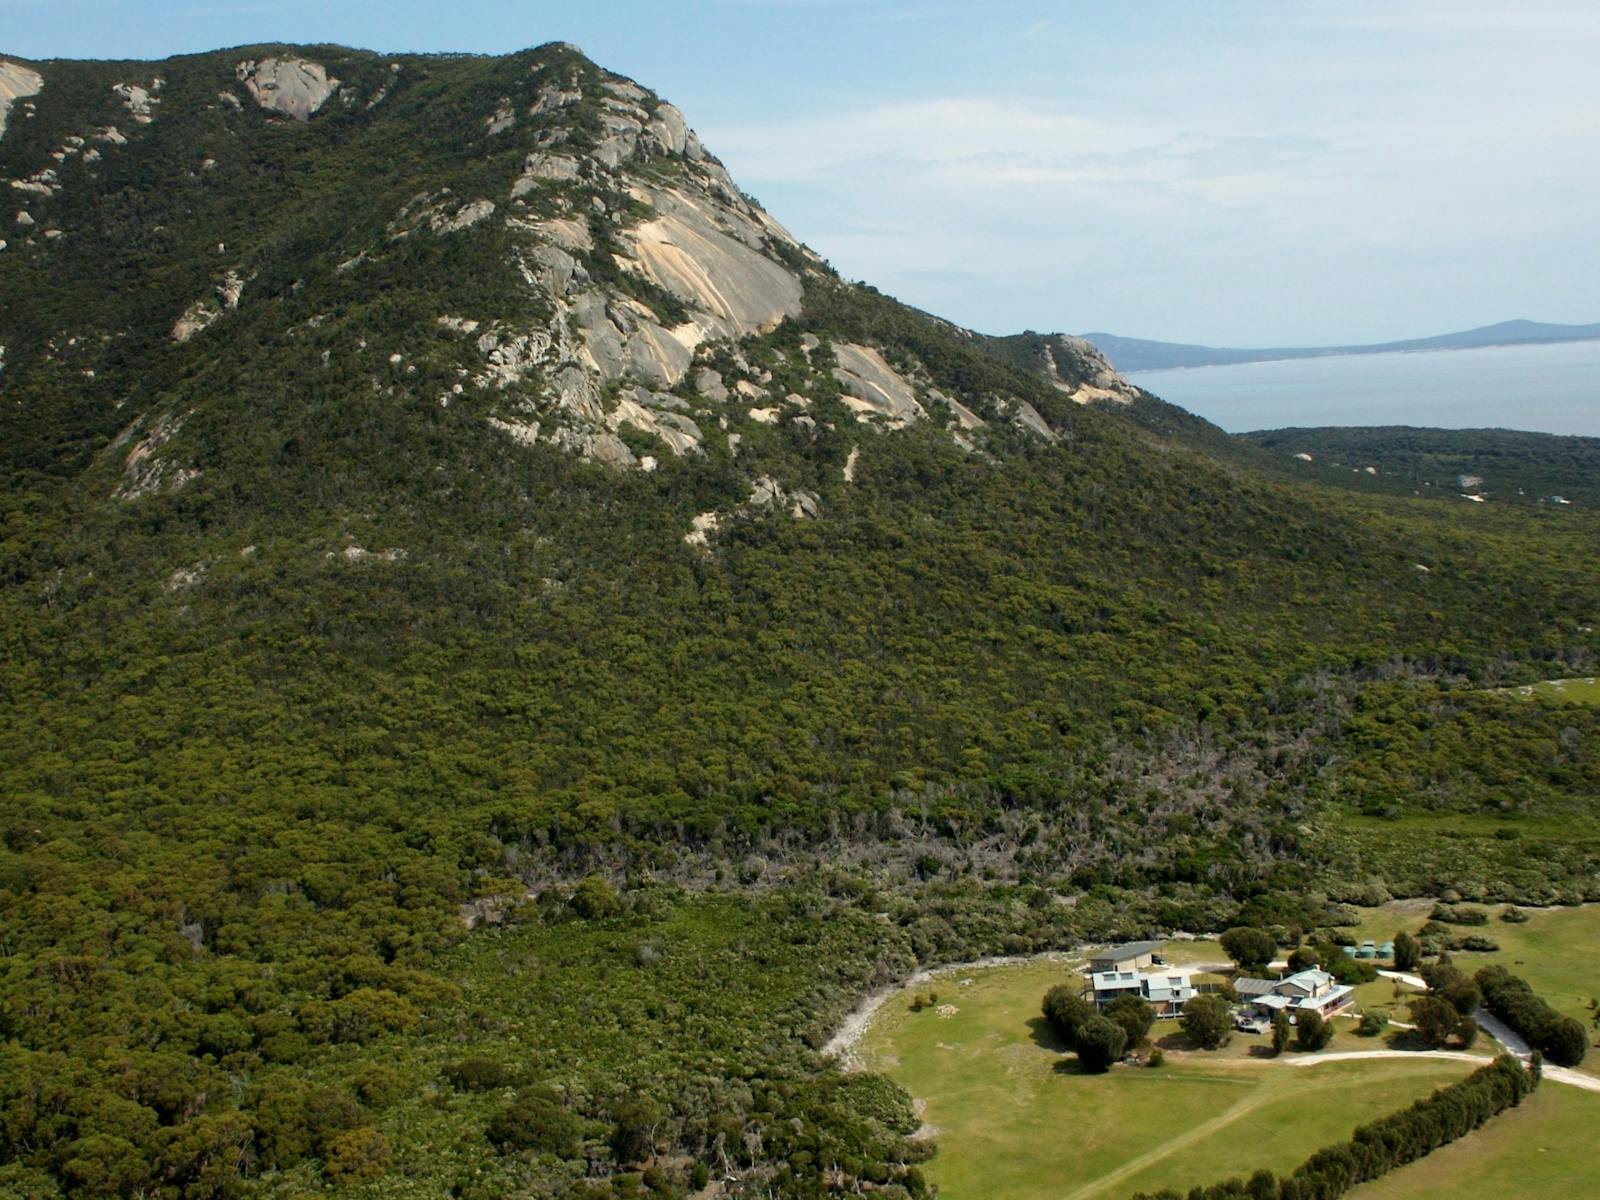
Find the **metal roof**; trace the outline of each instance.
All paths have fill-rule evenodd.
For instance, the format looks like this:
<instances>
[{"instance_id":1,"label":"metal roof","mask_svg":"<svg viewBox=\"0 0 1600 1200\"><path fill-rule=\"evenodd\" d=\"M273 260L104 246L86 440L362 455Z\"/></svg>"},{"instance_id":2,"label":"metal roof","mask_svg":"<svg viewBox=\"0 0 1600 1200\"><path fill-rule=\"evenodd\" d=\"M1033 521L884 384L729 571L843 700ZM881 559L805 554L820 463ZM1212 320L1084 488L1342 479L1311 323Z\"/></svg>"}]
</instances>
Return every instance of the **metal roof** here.
<instances>
[{"instance_id":1,"label":"metal roof","mask_svg":"<svg viewBox=\"0 0 1600 1200\"><path fill-rule=\"evenodd\" d=\"M1092 961L1100 961L1108 959L1119 960L1153 953L1160 949L1162 943L1158 941L1142 941L1128 943L1108 948L1091 956Z\"/></svg>"}]
</instances>

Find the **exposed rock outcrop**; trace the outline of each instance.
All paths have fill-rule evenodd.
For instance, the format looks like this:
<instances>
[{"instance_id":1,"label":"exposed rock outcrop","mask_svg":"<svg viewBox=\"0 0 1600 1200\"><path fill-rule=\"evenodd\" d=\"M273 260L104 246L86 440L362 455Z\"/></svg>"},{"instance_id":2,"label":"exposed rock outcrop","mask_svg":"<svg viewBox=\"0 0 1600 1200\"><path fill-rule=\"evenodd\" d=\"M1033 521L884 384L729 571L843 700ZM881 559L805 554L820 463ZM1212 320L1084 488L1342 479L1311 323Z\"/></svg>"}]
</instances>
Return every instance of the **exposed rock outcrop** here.
<instances>
[{"instance_id":1,"label":"exposed rock outcrop","mask_svg":"<svg viewBox=\"0 0 1600 1200\"><path fill-rule=\"evenodd\" d=\"M12 61L0 60L0 136L4 136L11 107L18 101L39 94L43 87L43 77L36 71Z\"/></svg>"},{"instance_id":2,"label":"exposed rock outcrop","mask_svg":"<svg viewBox=\"0 0 1600 1200\"><path fill-rule=\"evenodd\" d=\"M844 392L844 403L856 413L858 420L868 421L880 417L885 419L891 428L900 428L927 417L927 412L917 399L914 387L873 348L852 343L835 343L832 348L838 364L833 373Z\"/></svg>"},{"instance_id":3,"label":"exposed rock outcrop","mask_svg":"<svg viewBox=\"0 0 1600 1200\"><path fill-rule=\"evenodd\" d=\"M1044 350L1048 374L1053 386L1069 395L1071 399L1082 404L1101 402L1128 404L1138 399L1139 390L1114 369L1102 352L1090 342L1083 338L1062 334L1046 340ZM1073 366L1064 369L1061 361L1062 357L1070 357Z\"/></svg>"},{"instance_id":4,"label":"exposed rock outcrop","mask_svg":"<svg viewBox=\"0 0 1600 1200\"><path fill-rule=\"evenodd\" d=\"M247 60L236 65L236 76L259 107L302 121L308 121L338 89L340 81L329 76L321 64L298 58L282 59L270 57L259 61Z\"/></svg>"}]
</instances>

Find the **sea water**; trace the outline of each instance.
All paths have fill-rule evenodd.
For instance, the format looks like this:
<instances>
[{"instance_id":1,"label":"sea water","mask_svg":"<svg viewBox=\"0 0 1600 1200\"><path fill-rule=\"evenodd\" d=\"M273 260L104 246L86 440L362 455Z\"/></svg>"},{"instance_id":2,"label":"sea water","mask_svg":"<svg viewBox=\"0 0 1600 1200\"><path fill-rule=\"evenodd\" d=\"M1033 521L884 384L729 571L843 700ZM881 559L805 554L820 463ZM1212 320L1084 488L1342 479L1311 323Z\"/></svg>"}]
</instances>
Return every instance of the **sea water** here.
<instances>
[{"instance_id":1,"label":"sea water","mask_svg":"<svg viewBox=\"0 0 1600 1200\"><path fill-rule=\"evenodd\" d=\"M1455 350L1336 356L1129 373L1128 378L1150 392L1234 432L1297 426L1411 425L1451 428L1495 427L1553 433L1600 436L1600 340L1592 341Z\"/></svg>"}]
</instances>

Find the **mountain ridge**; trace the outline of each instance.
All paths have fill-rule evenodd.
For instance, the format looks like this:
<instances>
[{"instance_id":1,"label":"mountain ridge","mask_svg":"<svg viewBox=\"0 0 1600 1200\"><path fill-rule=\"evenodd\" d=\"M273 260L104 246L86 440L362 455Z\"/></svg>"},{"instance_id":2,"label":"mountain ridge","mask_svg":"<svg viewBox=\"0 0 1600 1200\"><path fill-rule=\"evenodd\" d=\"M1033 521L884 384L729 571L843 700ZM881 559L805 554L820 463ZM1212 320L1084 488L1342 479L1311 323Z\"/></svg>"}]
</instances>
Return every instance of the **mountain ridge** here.
<instances>
[{"instance_id":1,"label":"mountain ridge","mask_svg":"<svg viewBox=\"0 0 1600 1200\"><path fill-rule=\"evenodd\" d=\"M1104 332L1082 334L1122 370L1132 372L1306 358L1557 343L1600 339L1600 323L1567 325L1515 319L1468 330L1434 336L1381 343L1318 347L1287 347L1252 349L1229 348L1131 338Z\"/></svg>"}]
</instances>

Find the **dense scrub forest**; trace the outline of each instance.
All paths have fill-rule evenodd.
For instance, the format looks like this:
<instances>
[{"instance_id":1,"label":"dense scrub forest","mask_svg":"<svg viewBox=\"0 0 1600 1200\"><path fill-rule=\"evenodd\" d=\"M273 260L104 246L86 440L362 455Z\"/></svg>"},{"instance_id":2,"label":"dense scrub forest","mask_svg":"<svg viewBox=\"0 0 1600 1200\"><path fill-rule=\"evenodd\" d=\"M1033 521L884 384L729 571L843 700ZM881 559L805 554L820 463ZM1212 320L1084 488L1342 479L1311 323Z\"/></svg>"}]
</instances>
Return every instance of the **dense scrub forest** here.
<instances>
[{"instance_id":1,"label":"dense scrub forest","mask_svg":"<svg viewBox=\"0 0 1600 1200\"><path fill-rule=\"evenodd\" d=\"M817 1052L856 998L922 963L1245 922L1327 926L1343 902L1416 894L1543 904L1600 899L1600 713L1487 690L1596 668L1600 524L1583 506L1511 509L1354 492L1262 467L1270 457L1156 401L1078 403L1092 364L1034 360L841 279L742 196L660 99L558 45L503 59L378 57L341 49L261 47L156 63L36 63L43 89L13 106L0 160L30 216L0 258L0 456L0 1194L32 1197L681 1196L720 1179L731 1194L924 1193L916 1119L894 1084L834 1070ZM669 268L663 229L753 299L719 308Z\"/></svg>"},{"instance_id":2,"label":"dense scrub forest","mask_svg":"<svg viewBox=\"0 0 1600 1200\"><path fill-rule=\"evenodd\" d=\"M1600 439L1542 434L1505 429L1447 430L1396 426L1280 429L1242 434L1241 439L1284 455L1309 454L1316 465L1302 470L1333 469L1341 474L1373 467L1384 478L1382 484L1369 478L1354 482L1359 486L1405 490L1429 489L1452 500L1464 493L1487 495L1489 503L1600 505Z\"/></svg>"}]
</instances>

